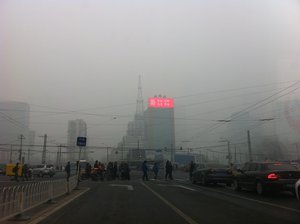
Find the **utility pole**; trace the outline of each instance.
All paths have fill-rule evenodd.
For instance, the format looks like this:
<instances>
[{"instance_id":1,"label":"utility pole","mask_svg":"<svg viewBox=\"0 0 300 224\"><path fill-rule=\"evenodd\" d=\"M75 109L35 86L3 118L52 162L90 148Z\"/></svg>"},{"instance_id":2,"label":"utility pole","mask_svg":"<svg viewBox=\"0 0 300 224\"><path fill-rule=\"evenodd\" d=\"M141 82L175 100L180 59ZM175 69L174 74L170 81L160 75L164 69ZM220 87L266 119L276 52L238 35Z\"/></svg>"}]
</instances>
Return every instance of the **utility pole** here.
<instances>
[{"instance_id":1,"label":"utility pole","mask_svg":"<svg viewBox=\"0 0 300 224\"><path fill-rule=\"evenodd\" d=\"M250 163L251 162L253 161L252 156L251 140L250 136L250 132L251 131L247 130L248 145L249 159Z\"/></svg>"},{"instance_id":2,"label":"utility pole","mask_svg":"<svg viewBox=\"0 0 300 224\"><path fill-rule=\"evenodd\" d=\"M11 143L10 154L10 163L12 163L12 157L13 145Z\"/></svg>"},{"instance_id":3,"label":"utility pole","mask_svg":"<svg viewBox=\"0 0 300 224\"><path fill-rule=\"evenodd\" d=\"M30 148L28 146L28 151L27 160L27 164L30 164Z\"/></svg>"},{"instance_id":4,"label":"utility pole","mask_svg":"<svg viewBox=\"0 0 300 224\"><path fill-rule=\"evenodd\" d=\"M237 148L235 143L235 148L234 161L235 165L237 162Z\"/></svg>"},{"instance_id":5,"label":"utility pole","mask_svg":"<svg viewBox=\"0 0 300 224\"><path fill-rule=\"evenodd\" d=\"M42 155L42 164L45 164L46 160L46 150L47 138L47 134L43 135L45 136L40 136L44 138L43 150Z\"/></svg>"},{"instance_id":6,"label":"utility pole","mask_svg":"<svg viewBox=\"0 0 300 224\"><path fill-rule=\"evenodd\" d=\"M19 162L22 162L22 151L23 139L25 139L24 135L22 134L21 133L19 140L20 138L20 143L19 158Z\"/></svg>"},{"instance_id":7,"label":"utility pole","mask_svg":"<svg viewBox=\"0 0 300 224\"><path fill-rule=\"evenodd\" d=\"M230 146L230 142L231 141L227 140L228 150L228 159L229 167L231 164L231 153Z\"/></svg>"},{"instance_id":8,"label":"utility pole","mask_svg":"<svg viewBox=\"0 0 300 224\"><path fill-rule=\"evenodd\" d=\"M60 171L61 161L61 150L62 146L61 143L58 147L57 156L57 163L56 161L57 165L57 166L59 169Z\"/></svg>"},{"instance_id":9,"label":"utility pole","mask_svg":"<svg viewBox=\"0 0 300 224\"><path fill-rule=\"evenodd\" d=\"M124 149L124 144L123 141L121 146L122 148L122 160L123 162L123 157L124 151L123 153Z\"/></svg>"},{"instance_id":10,"label":"utility pole","mask_svg":"<svg viewBox=\"0 0 300 224\"><path fill-rule=\"evenodd\" d=\"M107 150L107 165L108 163L108 159L109 161L108 154L108 147L106 148Z\"/></svg>"}]
</instances>

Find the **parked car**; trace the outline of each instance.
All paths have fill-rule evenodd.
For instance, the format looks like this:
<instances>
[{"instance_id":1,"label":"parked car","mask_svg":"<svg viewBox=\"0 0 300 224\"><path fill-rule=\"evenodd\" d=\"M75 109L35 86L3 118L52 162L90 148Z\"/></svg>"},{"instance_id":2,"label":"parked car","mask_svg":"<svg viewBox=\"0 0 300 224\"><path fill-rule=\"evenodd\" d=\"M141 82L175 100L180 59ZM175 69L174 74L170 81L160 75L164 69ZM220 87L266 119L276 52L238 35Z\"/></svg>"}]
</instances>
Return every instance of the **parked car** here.
<instances>
[{"instance_id":1,"label":"parked car","mask_svg":"<svg viewBox=\"0 0 300 224\"><path fill-rule=\"evenodd\" d=\"M210 183L216 184L219 183L224 183L228 185L229 186L232 184L233 178L232 172L230 168L223 165L215 164L201 164L196 166L196 170L192 173L192 175L191 179L192 183L196 183L200 182L202 185L206 185Z\"/></svg>"},{"instance_id":2,"label":"parked car","mask_svg":"<svg viewBox=\"0 0 300 224\"><path fill-rule=\"evenodd\" d=\"M47 164L39 164L41 165L37 165L30 167L32 168L32 172L33 176L37 176L42 177L46 175L49 175L47 176L51 177L55 175L55 169L53 165L49 164L45 165Z\"/></svg>"},{"instance_id":3,"label":"parked car","mask_svg":"<svg viewBox=\"0 0 300 224\"><path fill-rule=\"evenodd\" d=\"M285 190L289 191L294 192L294 187L296 182L300 177L300 170L296 169L298 168L288 163L272 162L266 162L268 163L260 162L249 162L244 165L244 167L236 173L235 172L233 184L235 190L239 190L243 188L254 190L260 195L261 195L268 191L281 191Z\"/></svg>"},{"instance_id":4,"label":"parked car","mask_svg":"<svg viewBox=\"0 0 300 224\"><path fill-rule=\"evenodd\" d=\"M295 189L296 195L299 201L300 199L300 179L296 182L295 187Z\"/></svg>"}]
</instances>

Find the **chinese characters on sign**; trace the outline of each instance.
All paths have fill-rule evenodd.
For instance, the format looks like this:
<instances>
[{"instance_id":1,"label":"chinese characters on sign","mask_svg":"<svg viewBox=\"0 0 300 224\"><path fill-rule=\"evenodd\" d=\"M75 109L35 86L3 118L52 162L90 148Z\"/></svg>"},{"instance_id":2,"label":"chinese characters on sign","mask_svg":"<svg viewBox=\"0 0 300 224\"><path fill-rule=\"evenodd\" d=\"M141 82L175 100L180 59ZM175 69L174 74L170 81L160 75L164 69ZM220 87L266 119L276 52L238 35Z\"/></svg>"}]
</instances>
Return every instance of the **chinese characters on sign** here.
<instances>
[{"instance_id":1,"label":"chinese characters on sign","mask_svg":"<svg viewBox=\"0 0 300 224\"><path fill-rule=\"evenodd\" d=\"M170 98L149 98L148 101L148 107L151 108L174 108L174 99Z\"/></svg>"}]
</instances>

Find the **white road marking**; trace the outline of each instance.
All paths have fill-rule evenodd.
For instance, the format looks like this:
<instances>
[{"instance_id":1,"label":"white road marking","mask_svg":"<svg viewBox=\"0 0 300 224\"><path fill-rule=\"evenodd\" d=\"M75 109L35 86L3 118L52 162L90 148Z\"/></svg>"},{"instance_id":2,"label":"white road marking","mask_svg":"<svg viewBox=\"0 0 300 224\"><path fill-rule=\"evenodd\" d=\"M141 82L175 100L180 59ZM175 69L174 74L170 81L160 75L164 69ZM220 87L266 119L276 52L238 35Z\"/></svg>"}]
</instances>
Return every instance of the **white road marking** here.
<instances>
[{"instance_id":1,"label":"white road marking","mask_svg":"<svg viewBox=\"0 0 300 224\"><path fill-rule=\"evenodd\" d=\"M202 187L198 186L197 187L197 188L202 190L203 191L208 191L217 193L222 194L226 196L234 197L237 198L249 201L254 202L261 204L267 205L269 206L278 208L286 210L295 212L300 213L300 210L298 209L291 208L289 207L283 206L269 202L264 201L250 198L226 192L224 192L212 189ZM166 186L170 187L171 186L175 186L187 189L192 191L196 191L200 192L197 190L192 188L186 187L182 185L172 185L156 184L159 186Z\"/></svg>"},{"instance_id":2,"label":"white road marking","mask_svg":"<svg viewBox=\"0 0 300 224\"><path fill-rule=\"evenodd\" d=\"M192 188L187 187L182 185L173 185L161 184L157 184L157 186L168 187L177 187L192 191L198 191Z\"/></svg>"},{"instance_id":3,"label":"white road marking","mask_svg":"<svg viewBox=\"0 0 300 224\"><path fill-rule=\"evenodd\" d=\"M197 222L184 213L172 204L159 194L153 190L148 186L145 183L141 182L142 185L156 196L168 206L173 210L186 221L188 222L186 223L193 224L198 224Z\"/></svg>"},{"instance_id":4,"label":"white road marking","mask_svg":"<svg viewBox=\"0 0 300 224\"><path fill-rule=\"evenodd\" d=\"M178 187L192 191L198 191L192 188L187 187L182 185L173 185L174 187Z\"/></svg>"},{"instance_id":5,"label":"white road marking","mask_svg":"<svg viewBox=\"0 0 300 224\"><path fill-rule=\"evenodd\" d=\"M110 186L115 187L125 187L129 190L134 190L132 185L128 185L114 184L110 184Z\"/></svg>"},{"instance_id":6,"label":"white road marking","mask_svg":"<svg viewBox=\"0 0 300 224\"><path fill-rule=\"evenodd\" d=\"M274 207L291 211L295 212L300 213L300 210L284 206L279 205L269 202L259 200L246 197L237 195L230 193L220 191L212 189L201 187L200 186L196 188L198 188L202 190L209 191L225 195L226 196L234 197L237 198L249 201L254 202L261 204L267 205L273 207Z\"/></svg>"}]
</instances>

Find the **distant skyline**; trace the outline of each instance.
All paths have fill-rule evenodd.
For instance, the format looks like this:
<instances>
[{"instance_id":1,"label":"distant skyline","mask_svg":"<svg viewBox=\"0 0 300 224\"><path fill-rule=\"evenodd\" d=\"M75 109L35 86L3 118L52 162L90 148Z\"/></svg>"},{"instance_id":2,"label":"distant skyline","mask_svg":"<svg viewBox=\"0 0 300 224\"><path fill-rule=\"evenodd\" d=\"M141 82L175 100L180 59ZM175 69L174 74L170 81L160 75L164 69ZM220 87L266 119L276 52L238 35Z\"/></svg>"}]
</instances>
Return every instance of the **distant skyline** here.
<instances>
[{"instance_id":1,"label":"distant skyline","mask_svg":"<svg viewBox=\"0 0 300 224\"><path fill-rule=\"evenodd\" d=\"M296 82L299 78L300 66L300 2L296 0L246 0L182 1L178 0L152 1L141 0L115 1L78 0L42 1L27 0L23 1L1 0L0 8L0 101L18 101L30 103L30 129L36 131L36 135L48 134L49 140L58 143L67 143L68 120L82 119L86 121L91 145L116 145L126 133L127 123L132 120L135 114L139 75L141 75L145 109L147 98L159 94L174 98L175 106L176 146L193 147L218 144L219 138L229 135L225 125L210 132L210 128L218 124L218 120L225 119ZM269 116L274 112L276 102L299 98L299 89L252 112L256 117ZM36 142L41 143L42 139L37 137Z\"/></svg>"}]
</instances>

